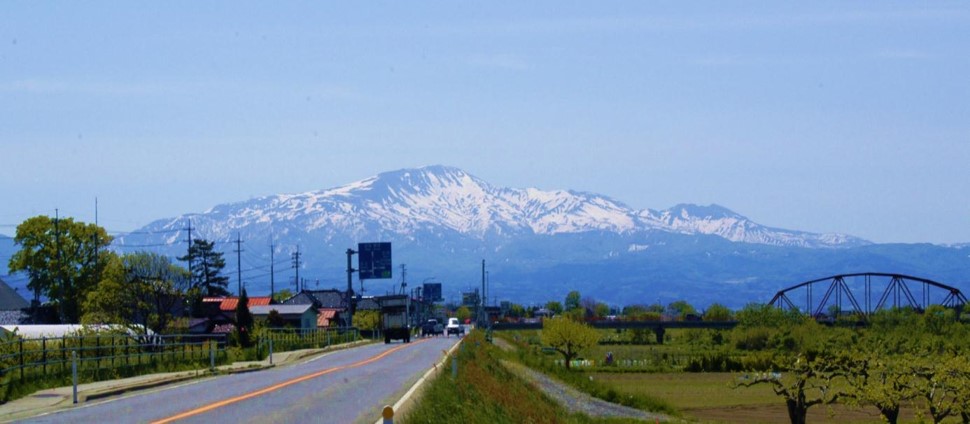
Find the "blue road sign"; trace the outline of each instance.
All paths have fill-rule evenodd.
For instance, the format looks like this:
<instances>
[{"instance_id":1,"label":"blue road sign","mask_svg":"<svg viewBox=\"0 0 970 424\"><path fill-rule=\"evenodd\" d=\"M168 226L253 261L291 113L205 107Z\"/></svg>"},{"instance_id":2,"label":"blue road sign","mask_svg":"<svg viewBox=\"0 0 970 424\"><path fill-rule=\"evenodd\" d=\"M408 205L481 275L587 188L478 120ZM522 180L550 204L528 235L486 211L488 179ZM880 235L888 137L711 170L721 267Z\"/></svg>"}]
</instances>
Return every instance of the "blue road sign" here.
<instances>
[{"instance_id":1,"label":"blue road sign","mask_svg":"<svg viewBox=\"0 0 970 424\"><path fill-rule=\"evenodd\" d=\"M391 243L387 242L381 242L377 243L358 243L359 277L361 280L370 279L387 279L392 278L392 264Z\"/></svg>"}]
</instances>

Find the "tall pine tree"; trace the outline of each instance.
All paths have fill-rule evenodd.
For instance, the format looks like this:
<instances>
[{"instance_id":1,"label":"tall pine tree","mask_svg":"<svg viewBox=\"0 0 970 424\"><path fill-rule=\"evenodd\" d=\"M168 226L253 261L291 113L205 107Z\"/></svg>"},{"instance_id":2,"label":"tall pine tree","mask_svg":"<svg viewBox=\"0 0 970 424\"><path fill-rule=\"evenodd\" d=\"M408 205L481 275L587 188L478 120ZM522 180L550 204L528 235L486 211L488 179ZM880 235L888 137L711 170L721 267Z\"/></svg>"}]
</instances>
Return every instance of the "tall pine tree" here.
<instances>
[{"instance_id":1,"label":"tall pine tree","mask_svg":"<svg viewBox=\"0 0 970 424\"><path fill-rule=\"evenodd\" d=\"M194 239L186 256L177 258L182 261L186 261L190 264L191 284L187 294L191 307L192 315L196 317L202 317L204 313L202 305L203 297L226 296L230 293L227 288L229 280L227 276L222 276L221 272L225 265L222 252L214 251L214 242L198 239Z\"/></svg>"}]
</instances>

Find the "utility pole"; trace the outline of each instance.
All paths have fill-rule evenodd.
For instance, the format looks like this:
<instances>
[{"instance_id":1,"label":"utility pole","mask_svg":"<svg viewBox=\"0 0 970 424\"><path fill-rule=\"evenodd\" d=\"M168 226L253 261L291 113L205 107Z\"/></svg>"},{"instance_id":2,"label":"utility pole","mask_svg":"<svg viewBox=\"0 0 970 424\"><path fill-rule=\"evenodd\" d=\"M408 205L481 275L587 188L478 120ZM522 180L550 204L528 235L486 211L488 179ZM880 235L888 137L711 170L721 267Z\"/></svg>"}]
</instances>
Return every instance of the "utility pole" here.
<instances>
[{"instance_id":1,"label":"utility pole","mask_svg":"<svg viewBox=\"0 0 970 424\"><path fill-rule=\"evenodd\" d=\"M241 272L241 252L243 251L241 248L241 243L242 243L239 232L237 232L237 238L236 243L237 247L235 251L237 254L237 296L241 296L242 285Z\"/></svg>"},{"instance_id":2,"label":"utility pole","mask_svg":"<svg viewBox=\"0 0 970 424\"><path fill-rule=\"evenodd\" d=\"M295 276L295 281L297 293L301 292L300 287L299 270L300 266L300 262L301 254L299 244L296 251L292 254L293 268L295 268L296 275Z\"/></svg>"},{"instance_id":3,"label":"utility pole","mask_svg":"<svg viewBox=\"0 0 970 424\"><path fill-rule=\"evenodd\" d=\"M347 258L347 290L346 295L347 301L348 315L346 322L348 327L353 327L353 316L356 310L355 305L352 287L352 274L356 271L352 266L352 256L358 252L348 248L346 252Z\"/></svg>"},{"instance_id":4,"label":"utility pole","mask_svg":"<svg viewBox=\"0 0 970 424\"><path fill-rule=\"evenodd\" d=\"M487 323L487 317L484 316L485 312L485 290L486 276L485 261L483 258L482 263L482 295L479 301L479 310L478 319L479 323L483 328Z\"/></svg>"},{"instance_id":5,"label":"utility pole","mask_svg":"<svg viewBox=\"0 0 970 424\"><path fill-rule=\"evenodd\" d=\"M401 294L405 294L405 290L407 286L406 279L406 264L401 263L401 268L402 279L401 284Z\"/></svg>"},{"instance_id":6,"label":"utility pole","mask_svg":"<svg viewBox=\"0 0 970 424\"><path fill-rule=\"evenodd\" d=\"M271 302L275 295L275 291L274 278L275 278L274 271L274 260L275 246L271 243L271 259L270 268L271 290Z\"/></svg>"},{"instance_id":7,"label":"utility pole","mask_svg":"<svg viewBox=\"0 0 970 424\"><path fill-rule=\"evenodd\" d=\"M192 280L193 274L192 268L193 264L193 258L191 253L192 245L192 229L191 220L188 220L188 227L187 225L188 236L187 240L188 244L187 254L186 256L188 259L188 268L190 272L190 281Z\"/></svg>"}]
</instances>

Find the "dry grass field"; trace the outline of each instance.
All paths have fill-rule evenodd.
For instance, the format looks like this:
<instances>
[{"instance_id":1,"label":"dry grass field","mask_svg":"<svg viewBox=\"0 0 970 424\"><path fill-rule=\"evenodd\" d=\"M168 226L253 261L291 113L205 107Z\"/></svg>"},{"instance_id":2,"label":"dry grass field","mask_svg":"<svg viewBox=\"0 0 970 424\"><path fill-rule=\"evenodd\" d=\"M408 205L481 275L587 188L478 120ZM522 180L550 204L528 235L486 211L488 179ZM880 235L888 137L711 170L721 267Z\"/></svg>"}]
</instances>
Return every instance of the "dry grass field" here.
<instances>
[{"instance_id":1,"label":"dry grass field","mask_svg":"<svg viewBox=\"0 0 970 424\"><path fill-rule=\"evenodd\" d=\"M596 373L592 377L613 387L620 393L639 393L663 399L678 408L686 419L707 423L785 423L789 421L783 399L775 395L768 385L732 389L729 384L738 374L725 373ZM807 419L811 423L879 423L883 422L876 409L871 407L860 408L837 405L833 406L816 406L810 409ZM916 422L912 409L904 409L900 422Z\"/></svg>"}]
</instances>

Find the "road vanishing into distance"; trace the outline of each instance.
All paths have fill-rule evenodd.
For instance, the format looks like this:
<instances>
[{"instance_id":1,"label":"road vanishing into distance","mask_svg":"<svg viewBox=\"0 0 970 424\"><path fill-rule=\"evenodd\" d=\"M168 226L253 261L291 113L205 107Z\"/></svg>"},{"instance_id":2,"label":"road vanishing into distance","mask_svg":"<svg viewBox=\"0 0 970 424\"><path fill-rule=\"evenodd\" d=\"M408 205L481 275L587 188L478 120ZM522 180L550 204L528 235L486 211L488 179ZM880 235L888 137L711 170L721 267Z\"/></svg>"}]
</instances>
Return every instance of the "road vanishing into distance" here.
<instances>
[{"instance_id":1,"label":"road vanishing into distance","mask_svg":"<svg viewBox=\"0 0 970 424\"><path fill-rule=\"evenodd\" d=\"M415 339L411 343L373 344L328 353L291 365L254 372L212 377L83 405L68 410L23 420L29 423L177 423L202 423L223 422L246 423L295 422L333 423L373 423L380 419L383 406L393 404L429 369L442 359L444 353L458 342L458 337Z\"/></svg>"}]
</instances>

